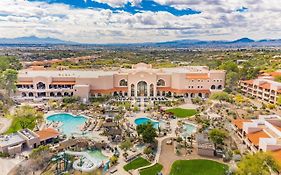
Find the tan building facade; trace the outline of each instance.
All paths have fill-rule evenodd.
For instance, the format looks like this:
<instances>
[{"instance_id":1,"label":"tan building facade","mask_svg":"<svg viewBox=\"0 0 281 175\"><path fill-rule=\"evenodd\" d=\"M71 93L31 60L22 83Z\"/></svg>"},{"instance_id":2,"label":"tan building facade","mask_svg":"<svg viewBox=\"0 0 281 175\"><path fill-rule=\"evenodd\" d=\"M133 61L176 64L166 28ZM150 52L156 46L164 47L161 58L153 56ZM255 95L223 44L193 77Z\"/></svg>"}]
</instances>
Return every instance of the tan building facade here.
<instances>
[{"instance_id":1,"label":"tan building facade","mask_svg":"<svg viewBox=\"0 0 281 175\"><path fill-rule=\"evenodd\" d=\"M59 71L55 70L23 70L19 72L17 87L17 91L15 97L22 100L29 99L37 100L44 99L52 99L61 98L67 96L78 96L86 100L92 96L101 96L106 94L133 97L144 97L167 96L184 96L189 98L198 97L207 98L212 91L219 91L224 89L225 81L225 71L217 70L209 70L208 67L202 66L194 66L170 68L154 69L150 64L140 63L139 64L133 65L131 69L120 69L116 71L86 70L63 70Z\"/></svg>"}]
</instances>

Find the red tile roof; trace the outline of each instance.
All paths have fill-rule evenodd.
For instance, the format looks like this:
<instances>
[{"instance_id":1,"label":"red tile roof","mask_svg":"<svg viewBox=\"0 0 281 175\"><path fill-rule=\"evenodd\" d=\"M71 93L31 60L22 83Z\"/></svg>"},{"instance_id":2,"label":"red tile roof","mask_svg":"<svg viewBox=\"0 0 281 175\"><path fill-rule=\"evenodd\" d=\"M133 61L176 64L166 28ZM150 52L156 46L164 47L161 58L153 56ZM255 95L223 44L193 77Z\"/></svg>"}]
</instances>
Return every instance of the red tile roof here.
<instances>
[{"instance_id":1,"label":"red tile roof","mask_svg":"<svg viewBox=\"0 0 281 175\"><path fill-rule=\"evenodd\" d=\"M243 129L243 123L245 122L249 122L252 120L246 119L235 119L237 120L233 120L232 123L239 129Z\"/></svg>"},{"instance_id":2,"label":"red tile roof","mask_svg":"<svg viewBox=\"0 0 281 175\"><path fill-rule=\"evenodd\" d=\"M50 84L53 85L75 85L76 82L74 81L54 81Z\"/></svg>"},{"instance_id":3,"label":"red tile roof","mask_svg":"<svg viewBox=\"0 0 281 175\"><path fill-rule=\"evenodd\" d=\"M40 141L44 141L49 139L58 137L60 133L56 130L52 128L47 128L40 131L37 131L36 133L39 137Z\"/></svg>"},{"instance_id":4,"label":"red tile roof","mask_svg":"<svg viewBox=\"0 0 281 175\"><path fill-rule=\"evenodd\" d=\"M92 88L91 93L100 93L107 94L115 92L121 92L119 91L125 92L123 91L127 92L128 90L128 88L126 87L114 87L116 88L108 89L93 89Z\"/></svg>"},{"instance_id":5,"label":"red tile roof","mask_svg":"<svg viewBox=\"0 0 281 175\"><path fill-rule=\"evenodd\" d=\"M186 74L186 79L209 79L209 77L207 73L190 73Z\"/></svg>"},{"instance_id":6,"label":"red tile roof","mask_svg":"<svg viewBox=\"0 0 281 175\"><path fill-rule=\"evenodd\" d=\"M21 81L17 82L17 85L32 85L34 83L31 81Z\"/></svg>"},{"instance_id":7,"label":"red tile roof","mask_svg":"<svg viewBox=\"0 0 281 175\"><path fill-rule=\"evenodd\" d=\"M259 132L255 132L253 133L247 134L247 138L256 146L260 145L259 144L259 139L262 138L270 138L270 136L263 131L257 131Z\"/></svg>"},{"instance_id":8,"label":"red tile roof","mask_svg":"<svg viewBox=\"0 0 281 175\"><path fill-rule=\"evenodd\" d=\"M206 89L175 89L168 87L157 87L158 90L169 92L170 90L170 92L181 93L210 93L210 90Z\"/></svg>"},{"instance_id":9,"label":"red tile roof","mask_svg":"<svg viewBox=\"0 0 281 175\"><path fill-rule=\"evenodd\" d=\"M266 82L261 84L258 86L264 89L270 89L271 86L270 83L269 83Z\"/></svg>"},{"instance_id":10,"label":"red tile roof","mask_svg":"<svg viewBox=\"0 0 281 175\"><path fill-rule=\"evenodd\" d=\"M242 80L241 82L248 84L253 84L254 80Z\"/></svg>"}]
</instances>

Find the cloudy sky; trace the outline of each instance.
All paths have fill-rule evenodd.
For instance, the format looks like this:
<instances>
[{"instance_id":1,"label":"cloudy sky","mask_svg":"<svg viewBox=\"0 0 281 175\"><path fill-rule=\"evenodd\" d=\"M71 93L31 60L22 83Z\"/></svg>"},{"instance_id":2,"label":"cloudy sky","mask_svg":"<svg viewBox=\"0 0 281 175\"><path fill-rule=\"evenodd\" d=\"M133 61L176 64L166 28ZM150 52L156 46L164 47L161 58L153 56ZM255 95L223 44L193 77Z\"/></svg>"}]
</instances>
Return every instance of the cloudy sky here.
<instances>
[{"instance_id":1,"label":"cloudy sky","mask_svg":"<svg viewBox=\"0 0 281 175\"><path fill-rule=\"evenodd\" d=\"M0 0L0 38L11 38L27 36L50 37L66 40L87 43L125 43L148 42L162 41L184 39L218 40L232 40L244 37L256 39L281 38L281 0Z\"/></svg>"}]
</instances>

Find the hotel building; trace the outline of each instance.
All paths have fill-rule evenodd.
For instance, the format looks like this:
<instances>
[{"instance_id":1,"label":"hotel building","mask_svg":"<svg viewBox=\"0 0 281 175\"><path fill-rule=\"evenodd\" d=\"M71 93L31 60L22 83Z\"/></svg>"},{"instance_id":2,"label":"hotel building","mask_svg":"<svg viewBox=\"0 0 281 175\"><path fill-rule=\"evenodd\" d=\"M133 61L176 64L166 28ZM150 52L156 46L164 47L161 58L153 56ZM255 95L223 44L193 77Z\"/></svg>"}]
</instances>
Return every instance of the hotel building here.
<instances>
[{"instance_id":1,"label":"hotel building","mask_svg":"<svg viewBox=\"0 0 281 175\"><path fill-rule=\"evenodd\" d=\"M36 100L61 98L65 96L78 96L86 100L91 96L101 96L106 94L132 97L157 96L184 96L189 98L198 97L207 98L212 91L220 91L224 89L225 81L225 71L219 70L209 70L208 67L202 66L195 66L153 69L151 64L139 63L139 64L133 65L131 69L121 69L114 71L92 70L37 70L31 69L21 70L18 75L17 90L15 98L22 100L33 99L31 100Z\"/></svg>"},{"instance_id":2,"label":"hotel building","mask_svg":"<svg viewBox=\"0 0 281 175\"><path fill-rule=\"evenodd\" d=\"M254 80L250 80L240 81L240 85L242 92L250 96L252 96L262 101L270 103L275 104L279 95L281 95L281 83L279 82L274 81L274 77L275 77L280 74L281 76L281 72L275 72L267 74L262 74L261 76Z\"/></svg>"},{"instance_id":3,"label":"hotel building","mask_svg":"<svg viewBox=\"0 0 281 175\"><path fill-rule=\"evenodd\" d=\"M265 152L272 152L274 157L276 157L281 163L281 117L277 115L260 115L258 119L237 119L232 122L234 128L236 132L243 141L252 152L264 151Z\"/></svg>"}]
</instances>

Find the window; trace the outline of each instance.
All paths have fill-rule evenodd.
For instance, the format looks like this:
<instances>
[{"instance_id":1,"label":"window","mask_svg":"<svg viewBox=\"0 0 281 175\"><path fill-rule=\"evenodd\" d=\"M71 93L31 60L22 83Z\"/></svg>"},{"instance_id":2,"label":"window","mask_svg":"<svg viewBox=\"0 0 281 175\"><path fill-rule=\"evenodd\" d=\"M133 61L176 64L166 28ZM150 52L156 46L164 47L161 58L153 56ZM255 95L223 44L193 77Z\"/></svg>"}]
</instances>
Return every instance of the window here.
<instances>
[{"instance_id":1,"label":"window","mask_svg":"<svg viewBox=\"0 0 281 175\"><path fill-rule=\"evenodd\" d=\"M37 84L37 89L45 89L46 87L44 83L40 82Z\"/></svg>"},{"instance_id":2,"label":"window","mask_svg":"<svg viewBox=\"0 0 281 175\"><path fill-rule=\"evenodd\" d=\"M157 82L157 86L165 86L165 81L163 79L159 79Z\"/></svg>"},{"instance_id":3,"label":"window","mask_svg":"<svg viewBox=\"0 0 281 175\"><path fill-rule=\"evenodd\" d=\"M120 79L119 86L127 86L128 85L127 80L123 79L121 81Z\"/></svg>"}]
</instances>

